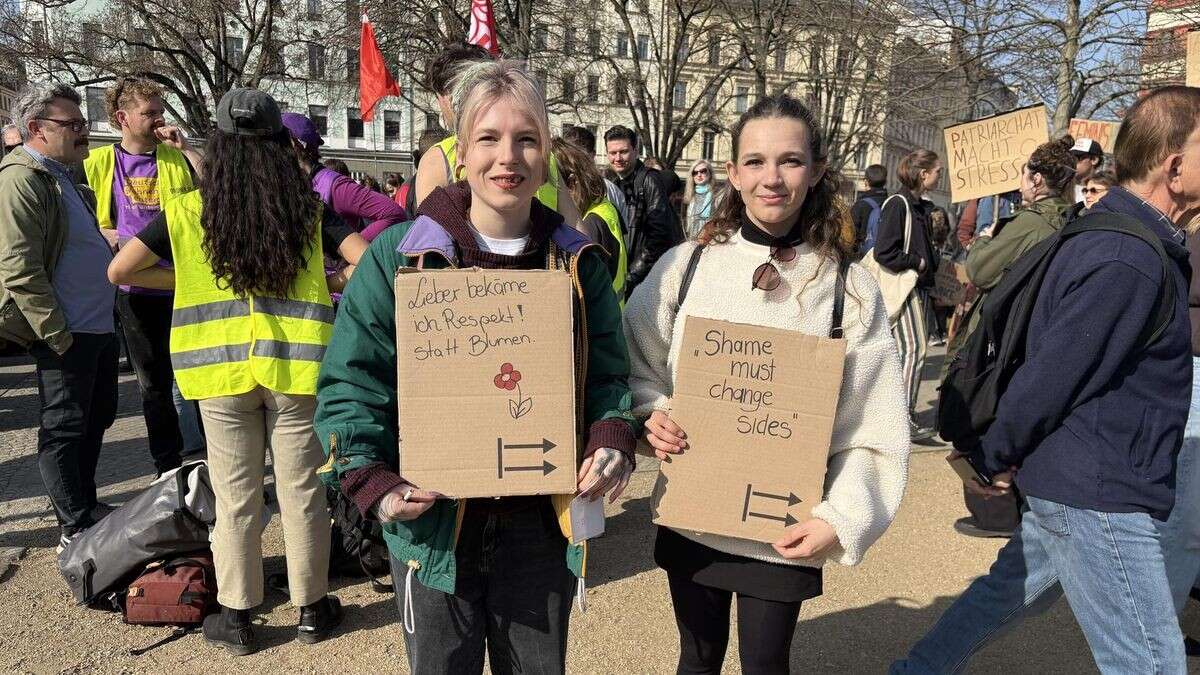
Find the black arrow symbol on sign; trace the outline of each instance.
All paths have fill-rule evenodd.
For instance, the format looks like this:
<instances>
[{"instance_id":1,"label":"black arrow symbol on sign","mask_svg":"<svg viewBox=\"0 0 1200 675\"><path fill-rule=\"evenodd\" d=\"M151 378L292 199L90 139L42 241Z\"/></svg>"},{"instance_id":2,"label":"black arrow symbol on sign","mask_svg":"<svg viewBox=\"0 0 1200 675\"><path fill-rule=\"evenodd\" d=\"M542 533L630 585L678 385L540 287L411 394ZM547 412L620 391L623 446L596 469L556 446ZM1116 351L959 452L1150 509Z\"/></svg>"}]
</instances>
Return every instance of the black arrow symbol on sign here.
<instances>
[{"instance_id":1,"label":"black arrow symbol on sign","mask_svg":"<svg viewBox=\"0 0 1200 675\"><path fill-rule=\"evenodd\" d=\"M783 522L787 527L798 523L798 520L793 517L789 514L783 517L753 512L749 512L747 516L781 522Z\"/></svg>"},{"instance_id":2,"label":"black arrow symbol on sign","mask_svg":"<svg viewBox=\"0 0 1200 675\"><path fill-rule=\"evenodd\" d=\"M556 466L545 460L541 465L531 466L505 467L504 471L508 472L515 471L539 471L543 472L543 475L547 475L556 469Z\"/></svg>"},{"instance_id":3,"label":"black arrow symbol on sign","mask_svg":"<svg viewBox=\"0 0 1200 675\"><path fill-rule=\"evenodd\" d=\"M526 444L504 444L503 449L536 449L540 448L543 453L544 454L557 447L555 443L547 439L544 438L540 443Z\"/></svg>"},{"instance_id":4,"label":"black arrow symbol on sign","mask_svg":"<svg viewBox=\"0 0 1200 675\"><path fill-rule=\"evenodd\" d=\"M756 496L784 501L787 501L788 507L801 503L801 499L793 493L789 493L787 496L755 491L754 491L751 493Z\"/></svg>"}]
</instances>

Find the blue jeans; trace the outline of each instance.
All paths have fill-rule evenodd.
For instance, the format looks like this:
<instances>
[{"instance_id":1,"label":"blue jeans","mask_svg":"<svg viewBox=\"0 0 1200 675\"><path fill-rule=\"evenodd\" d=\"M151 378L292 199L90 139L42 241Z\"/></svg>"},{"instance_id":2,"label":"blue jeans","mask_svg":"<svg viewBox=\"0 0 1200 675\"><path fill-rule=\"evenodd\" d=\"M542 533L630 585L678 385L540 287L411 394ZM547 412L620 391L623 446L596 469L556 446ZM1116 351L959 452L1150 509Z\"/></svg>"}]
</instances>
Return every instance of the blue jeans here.
<instances>
[{"instance_id":1,"label":"blue jeans","mask_svg":"<svg viewBox=\"0 0 1200 675\"><path fill-rule=\"evenodd\" d=\"M988 574L976 580L902 660L892 664L891 673L957 673L964 669L969 659L990 640L1015 626L1022 618L1044 612L1064 593L1102 673L1186 673L1186 657L1165 571L1158 529L1152 518L1146 513L1107 513L1074 508L1027 495L1028 509L1017 532L1002 549Z\"/></svg>"},{"instance_id":2,"label":"blue jeans","mask_svg":"<svg viewBox=\"0 0 1200 675\"><path fill-rule=\"evenodd\" d=\"M180 433L182 437L184 454L189 454L203 450L206 446L206 441L201 426L196 402L184 399L178 387L178 383L173 382L172 387L173 404L177 413Z\"/></svg>"},{"instance_id":3,"label":"blue jeans","mask_svg":"<svg viewBox=\"0 0 1200 675\"><path fill-rule=\"evenodd\" d=\"M1165 523L1159 523L1164 557L1168 579L1177 612L1181 613L1200 572L1200 358L1193 358L1193 386L1191 403L1182 446L1176 462L1176 490L1175 503L1169 518Z\"/></svg>"}]
</instances>

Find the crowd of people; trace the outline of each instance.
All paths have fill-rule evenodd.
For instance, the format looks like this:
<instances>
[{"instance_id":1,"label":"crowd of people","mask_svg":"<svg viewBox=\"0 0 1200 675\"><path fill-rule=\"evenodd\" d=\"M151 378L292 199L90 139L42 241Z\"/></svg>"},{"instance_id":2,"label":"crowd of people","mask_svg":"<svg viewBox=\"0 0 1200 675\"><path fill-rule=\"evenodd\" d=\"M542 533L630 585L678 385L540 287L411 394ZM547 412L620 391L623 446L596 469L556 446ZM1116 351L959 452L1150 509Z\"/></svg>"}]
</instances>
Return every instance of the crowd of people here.
<instances>
[{"instance_id":1,"label":"crowd of people","mask_svg":"<svg viewBox=\"0 0 1200 675\"><path fill-rule=\"evenodd\" d=\"M271 453L298 641L316 643L336 633L344 609L329 592L330 514L323 479L384 530L410 669L414 672L482 672L486 656L494 672L564 672L572 601L583 587L587 543L570 540L571 499L617 499L630 480L640 443L662 461L689 452L688 432L671 418L671 400L686 317L704 317L843 339L847 348L822 502L772 544L658 526L653 556L665 573L678 631L680 673L720 673L728 645L734 599L743 672L785 673L801 604L822 594L824 564L857 565L892 522L906 487L910 444L933 435L913 416L929 339L940 320L930 295L940 264L962 263L973 287L947 327L949 357L959 353L1012 264L1071 224L1120 221L1158 247L1116 231L1072 231L1047 268L1031 312L1023 355L979 444L954 450L977 471L963 483L971 518L963 531L1009 537L991 570L970 585L892 672L958 673L990 639L1065 595L1103 672L1185 672L1184 642L1177 617L1200 569L1200 470L1193 368L1200 375L1200 291L1190 275L1200 249L1186 233L1200 215L1200 89L1170 86L1150 92L1128 110L1108 169L1094 141L1065 137L1040 145L1023 165L1019 192L965 204L953 234L948 214L929 201L945 165L926 148L902 158L891 195L884 166L866 169L867 192L850 207L828 158L827 136L806 104L783 93L761 98L733 125L724 186L707 160L693 163L685 180L643 155L637 131L615 125L601 139L579 125L554 138L539 85L519 62L493 60L479 47L456 44L434 58L426 72L450 135L423 137L414 175L373 184L323 156L317 125L255 89L234 89L221 98L202 151L165 120L162 89L143 78L121 78L107 93L108 114L120 142L89 150L88 125L71 86L35 83L19 95L0 168L0 338L29 348L41 396L38 465L67 547L113 509L98 500L95 474L105 431L115 419L120 330L135 370L156 473L170 472L194 449L205 448L218 514L212 538L220 611L204 619L204 638L237 655L259 648L251 618L264 596L261 514L267 448ZM462 267L572 270L582 438L576 494L452 500L407 481L398 466L395 277L399 269ZM908 280L899 292L880 291L884 276ZM1149 333L1165 301L1170 321Z\"/></svg>"}]
</instances>

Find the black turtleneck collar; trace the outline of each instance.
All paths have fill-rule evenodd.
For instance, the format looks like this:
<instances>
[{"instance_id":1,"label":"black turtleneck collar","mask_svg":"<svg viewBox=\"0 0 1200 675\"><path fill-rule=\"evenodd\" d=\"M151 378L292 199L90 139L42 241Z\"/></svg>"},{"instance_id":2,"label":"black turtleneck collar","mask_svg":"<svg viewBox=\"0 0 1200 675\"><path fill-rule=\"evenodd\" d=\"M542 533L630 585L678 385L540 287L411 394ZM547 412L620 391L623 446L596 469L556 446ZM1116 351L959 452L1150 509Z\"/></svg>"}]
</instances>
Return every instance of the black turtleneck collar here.
<instances>
[{"instance_id":1,"label":"black turtleneck collar","mask_svg":"<svg viewBox=\"0 0 1200 675\"><path fill-rule=\"evenodd\" d=\"M755 224L749 218L743 210L740 220L740 230L743 238L751 243L768 247L781 248L796 247L804 241L804 231L799 225L799 221L794 225L787 235L783 237L777 237L768 233Z\"/></svg>"}]
</instances>

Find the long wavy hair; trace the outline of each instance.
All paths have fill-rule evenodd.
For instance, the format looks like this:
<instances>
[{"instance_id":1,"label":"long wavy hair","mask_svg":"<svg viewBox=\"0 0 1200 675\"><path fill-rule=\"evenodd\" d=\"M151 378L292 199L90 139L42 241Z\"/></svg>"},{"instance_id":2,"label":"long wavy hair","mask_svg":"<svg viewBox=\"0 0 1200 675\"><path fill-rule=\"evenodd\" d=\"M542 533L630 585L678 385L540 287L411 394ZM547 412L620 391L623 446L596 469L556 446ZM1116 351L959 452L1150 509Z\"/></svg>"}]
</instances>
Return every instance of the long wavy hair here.
<instances>
[{"instance_id":1,"label":"long wavy hair","mask_svg":"<svg viewBox=\"0 0 1200 675\"><path fill-rule=\"evenodd\" d=\"M199 188L204 206L201 218L204 231L203 247L218 287L227 288L240 297L255 295L285 297L314 249L315 235L321 202L297 163L286 131L268 138L255 138L229 134L214 129L206 146L203 175Z\"/></svg>"},{"instance_id":2,"label":"long wavy hair","mask_svg":"<svg viewBox=\"0 0 1200 675\"><path fill-rule=\"evenodd\" d=\"M841 182L840 174L826 166L820 181L808 191L800 211L797 226L803 228L803 240L819 254L837 263L852 259L853 245L843 234L844 217L839 190ZM791 119L803 123L809 131L810 153L814 162L825 165L828 157L823 134L812 112L797 99L785 94L775 94L761 99L738 119L732 128L732 161L736 163L739 158L741 134L750 121L770 119ZM718 202L712 218L707 222L697 238L702 245L722 244L739 228L746 207L740 192L731 185L725 197Z\"/></svg>"}]
</instances>

